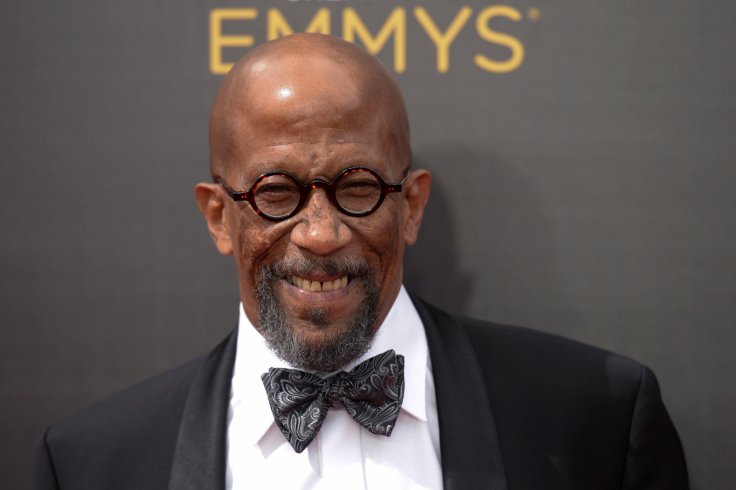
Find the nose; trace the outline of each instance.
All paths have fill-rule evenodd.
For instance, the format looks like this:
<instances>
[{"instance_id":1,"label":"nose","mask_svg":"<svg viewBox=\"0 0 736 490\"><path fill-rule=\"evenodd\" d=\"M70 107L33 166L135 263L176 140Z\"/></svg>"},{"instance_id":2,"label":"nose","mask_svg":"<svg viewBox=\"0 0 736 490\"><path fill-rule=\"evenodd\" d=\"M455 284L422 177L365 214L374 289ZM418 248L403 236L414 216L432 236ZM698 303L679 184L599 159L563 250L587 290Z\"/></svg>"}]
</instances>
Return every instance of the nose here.
<instances>
[{"instance_id":1,"label":"nose","mask_svg":"<svg viewBox=\"0 0 736 490\"><path fill-rule=\"evenodd\" d=\"M323 188L313 188L307 202L304 207L296 216L300 220L291 231L291 242L317 256L327 256L341 249L349 244L352 239L352 230L342 221L344 216L330 201Z\"/></svg>"}]
</instances>

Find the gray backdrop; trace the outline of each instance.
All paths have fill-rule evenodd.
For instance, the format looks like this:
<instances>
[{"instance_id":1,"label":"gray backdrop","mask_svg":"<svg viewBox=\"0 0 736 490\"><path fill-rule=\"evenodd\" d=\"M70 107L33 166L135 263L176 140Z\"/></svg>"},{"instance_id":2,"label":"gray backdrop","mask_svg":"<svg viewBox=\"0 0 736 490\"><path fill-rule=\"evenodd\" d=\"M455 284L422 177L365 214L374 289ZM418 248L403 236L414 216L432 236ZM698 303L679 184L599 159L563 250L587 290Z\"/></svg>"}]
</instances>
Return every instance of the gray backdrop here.
<instances>
[{"instance_id":1,"label":"gray backdrop","mask_svg":"<svg viewBox=\"0 0 736 490\"><path fill-rule=\"evenodd\" d=\"M454 312L538 328L618 351L650 365L659 376L665 399L685 445L694 489L727 489L736 479L735 375L736 219L734 127L736 122L736 3L728 0L561 0L554 2L511 0L503 4L475 0L275 1L16 0L0 6L0 197L0 257L2 326L0 344L0 481L5 489L27 485L33 441L46 425L98 398L209 349L236 324L237 292L231 260L217 256L193 201L193 184L207 177L207 122L210 103L221 76L212 73L211 41L225 64L248 50L242 47L218 48L210 27L212 9L237 8L256 19L221 21L223 36L251 36L256 43L266 40L270 20L274 30L281 15L296 31L305 29L315 13L329 16L331 33L354 32L357 18L375 35L388 17L396 28L379 55L389 67L406 62L399 77L411 114L416 165L428 168L436 175L433 195L420 243L409 251L406 282L420 294ZM436 43L427 35L428 15L442 34L456 17L460 30L449 48L447 71L438 70Z\"/></svg>"}]
</instances>

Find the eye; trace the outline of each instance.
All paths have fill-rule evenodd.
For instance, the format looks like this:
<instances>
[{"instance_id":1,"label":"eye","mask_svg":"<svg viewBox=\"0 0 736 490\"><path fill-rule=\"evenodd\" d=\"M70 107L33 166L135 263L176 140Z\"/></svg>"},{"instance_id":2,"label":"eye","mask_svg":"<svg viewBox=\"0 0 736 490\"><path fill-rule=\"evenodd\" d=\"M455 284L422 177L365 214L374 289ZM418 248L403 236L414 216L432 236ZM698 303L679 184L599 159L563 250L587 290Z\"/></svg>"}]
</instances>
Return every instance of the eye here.
<instances>
[{"instance_id":1,"label":"eye","mask_svg":"<svg viewBox=\"0 0 736 490\"><path fill-rule=\"evenodd\" d=\"M255 204L260 211L268 215L279 216L290 213L298 204L300 199L300 191L295 182L291 179L282 175L275 175L266 178L259 182L254 191Z\"/></svg>"},{"instance_id":2,"label":"eye","mask_svg":"<svg viewBox=\"0 0 736 490\"><path fill-rule=\"evenodd\" d=\"M365 178L357 178L341 184L338 189L339 193L346 195L354 196L358 197L362 196L373 195L377 192L380 193L380 187L378 183L375 179Z\"/></svg>"},{"instance_id":3,"label":"eye","mask_svg":"<svg viewBox=\"0 0 736 490\"><path fill-rule=\"evenodd\" d=\"M298 196L299 192L295 186L282 183L268 183L261 185L259 185L255 192L257 198L272 200L270 199L282 199L291 197L295 195Z\"/></svg>"},{"instance_id":4,"label":"eye","mask_svg":"<svg viewBox=\"0 0 736 490\"><path fill-rule=\"evenodd\" d=\"M377 204L381 197L381 188L380 184L373 174L366 171L357 171L346 175L339 181L335 194L338 202L346 210L359 213L369 211Z\"/></svg>"}]
</instances>

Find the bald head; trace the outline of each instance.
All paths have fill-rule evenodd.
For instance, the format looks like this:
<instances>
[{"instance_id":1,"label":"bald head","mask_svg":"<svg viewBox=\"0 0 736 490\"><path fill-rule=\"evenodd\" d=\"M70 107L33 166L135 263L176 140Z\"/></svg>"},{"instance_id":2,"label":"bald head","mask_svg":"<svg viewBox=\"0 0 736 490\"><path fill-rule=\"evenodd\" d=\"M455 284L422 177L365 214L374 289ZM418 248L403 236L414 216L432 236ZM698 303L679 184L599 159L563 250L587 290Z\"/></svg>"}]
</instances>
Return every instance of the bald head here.
<instances>
[{"instance_id":1,"label":"bald head","mask_svg":"<svg viewBox=\"0 0 736 490\"><path fill-rule=\"evenodd\" d=\"M316 126L324 127L351 126L358 130L369 129L379 131L389 150L396 158L395 164L405 168L411 161L408 121L402 96L391 75L376 58L361 48L331 36L304 33L289 36L261 45L237 62L224 80L216 97L210 121L210 162L213 175L222 175L233 162L231 157L246 143L254 130L271 131L275 134L294 135L303 131L306 139L310 129Z\"/></svg>"}]
</instances>

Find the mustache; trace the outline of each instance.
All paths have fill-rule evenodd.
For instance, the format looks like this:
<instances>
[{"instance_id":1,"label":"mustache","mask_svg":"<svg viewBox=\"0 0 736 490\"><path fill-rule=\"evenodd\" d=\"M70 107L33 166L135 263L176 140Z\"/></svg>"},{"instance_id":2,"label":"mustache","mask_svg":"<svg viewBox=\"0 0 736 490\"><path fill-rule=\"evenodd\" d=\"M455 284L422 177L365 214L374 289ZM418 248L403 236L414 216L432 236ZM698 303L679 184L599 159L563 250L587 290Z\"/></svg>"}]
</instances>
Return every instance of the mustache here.
<instances>
[{"instance_id":1,"label":"mustache","mask_svg":"<svg viewBox=\"0 0 736 490\"><path fill-rule=\"evenodd\" d=\"M271 264L265 265L263 269L264 277L276 279L283 279L292 275L305 276L311 274L324 275L347 276L354 277L368 275L371 271L368 261L364 257L348 256L340 257L326 257L322 258L304 257L287 257L279 260Z\"/></svg>"}]
</instances>

